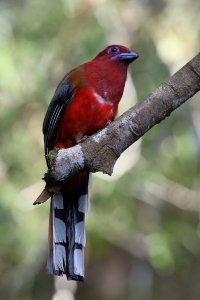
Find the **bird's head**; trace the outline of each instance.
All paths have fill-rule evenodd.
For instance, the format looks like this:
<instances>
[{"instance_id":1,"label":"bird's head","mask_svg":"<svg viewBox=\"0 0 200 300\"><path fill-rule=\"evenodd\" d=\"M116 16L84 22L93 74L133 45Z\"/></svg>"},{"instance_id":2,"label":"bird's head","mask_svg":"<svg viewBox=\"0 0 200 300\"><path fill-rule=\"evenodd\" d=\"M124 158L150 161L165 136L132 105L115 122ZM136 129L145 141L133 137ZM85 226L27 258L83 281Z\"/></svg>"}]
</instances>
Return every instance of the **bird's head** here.
<instances>
[{"instance_id":1,"label":"bird's head","mask_svg":"<svg viewBox=\"0 0 200 300\"><path fill-rule=\"evenodd\" d=\"M94 59L95 60L100 60L118 62L123 63L127 65L139 57L139 56L136 52L130 51L127 47L120 45L112 45L107 47L97 55Z\"/></svg>"},{"instance_id":2,"label":"bird's head","mask_svg":"<svg viewBox=\"0 0 200 300\"><path fill-rule=\"evenodd\" d=\"M129 64L133 61L138 58L138 54L129 50L127 47L119 45L112 45L107 47L102 51L92 60L84 65L85 76L88 85L92 86L98 94L105 98L111 102L118 104L122 96L127 76L127 69Z\"/></svg>"}]
</instances>

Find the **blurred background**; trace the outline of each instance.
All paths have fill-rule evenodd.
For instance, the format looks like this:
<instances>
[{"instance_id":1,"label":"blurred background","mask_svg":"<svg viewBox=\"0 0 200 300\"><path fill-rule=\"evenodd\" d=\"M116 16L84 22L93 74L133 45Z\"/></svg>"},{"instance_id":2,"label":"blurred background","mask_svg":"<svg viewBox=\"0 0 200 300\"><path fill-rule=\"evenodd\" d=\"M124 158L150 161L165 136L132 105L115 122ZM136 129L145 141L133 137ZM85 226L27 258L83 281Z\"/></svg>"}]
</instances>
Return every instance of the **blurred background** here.
<instances>
[{"instance_id":1,"label":"blurred background","mask_svg":"<svg viewBox=\"0 0 200 300\"><path fill-rule=\"evenodd\" d=\"M0 299L19 300L49 299L58 300L86 299L107 300L151 299L156 300L200 300L200 113L199 94L172 114L169 118L151 130L138 142L124 153L116 165L112 178L98 174L93 176L91 211L87 217L87 245L85 253L86 281L78 285L63 278L55 280L47 274L45 268L47 253L47 236L49 203L34 208L32 204L45 184L41 180L46 169L43 151L43 140L41 129L44 115L55 88L64 74L72 68L94 57L97 53L108 45L114 43L126 45L140 54L140 58L130 66L130 72L125 92L120 108L120 113L126 110L147 95L194 56L199 50L200 24L200 2L196 0L84 0L60 0L56 1L40 0L0 0L0 177Z\"/></svg>"}]
</instances>

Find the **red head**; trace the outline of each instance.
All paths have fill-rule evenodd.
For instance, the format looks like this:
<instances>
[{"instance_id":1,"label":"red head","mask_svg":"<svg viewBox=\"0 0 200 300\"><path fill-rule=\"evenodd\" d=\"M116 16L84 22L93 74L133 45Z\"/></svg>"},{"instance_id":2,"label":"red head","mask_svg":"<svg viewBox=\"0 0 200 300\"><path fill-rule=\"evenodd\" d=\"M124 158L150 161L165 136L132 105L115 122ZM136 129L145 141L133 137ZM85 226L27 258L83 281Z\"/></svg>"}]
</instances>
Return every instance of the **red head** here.
<instances>
[{"instance_id":1,"label":"red head","mask_svg":"<svg viewBox=\"0 0 200 300\"><path fill-rule=\"evenodd\" d=\"M122 96L127 76L127 69L129 64L133 61L138 58L138 54L129 50L127 47L119 45L112 45L107 47L102 51L90 62L85 64L85 69L86 73L87 81L95 90L98 93L103 97L112 102L117 104L120 100Z\"/></svg>"},{"instance_id":2,"label":"red head","mask_svg":"<svg viewBox=\"0 0 200 300\"><path fill-rule=\"evenodd\" d=\"M97 55L94 59L95 60L108 60L118 62L122 62L126 64L128 64L130 63L139 57L139 55L135 52L130 51L127 47L120 45L112 45L107 47Z\"/></svg>"}]
</instances>

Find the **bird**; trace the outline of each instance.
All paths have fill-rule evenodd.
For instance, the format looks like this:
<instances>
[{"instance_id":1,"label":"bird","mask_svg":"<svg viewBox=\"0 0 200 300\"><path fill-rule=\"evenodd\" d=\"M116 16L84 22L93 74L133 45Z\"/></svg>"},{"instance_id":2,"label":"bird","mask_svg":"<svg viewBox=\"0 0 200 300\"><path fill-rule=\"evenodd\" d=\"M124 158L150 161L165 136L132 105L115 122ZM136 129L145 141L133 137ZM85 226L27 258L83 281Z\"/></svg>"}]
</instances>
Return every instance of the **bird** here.
<instances>
[{"instance_id":1,"label":"bird","mask_svg":"<svg viewBox=\"0 0 200 300\"><path fill-rule=\"evenodd\" d=\"M138 58L138 54L121 45L109 45L90 61L83 64L73 69L65 75L58 85L48 107L43 123L44 145L47 167L50 168L50 163L49 152L54 149L69 148L82 142L84 138L90 136L114 120L118 110L118 105L122 97L127 77L127 71L129 64ZM88 211L90 206L89 199L91 180L91 176L90 172L86 170L74 175L63 184L58 192L50 195L45 189L33 204L39 204L45 201L51 196L49 224L47 272L53 275L66 275L68 280L84 281L84 248L86 244L85 221L85 215Z\"/></svg>"}]
</instances>

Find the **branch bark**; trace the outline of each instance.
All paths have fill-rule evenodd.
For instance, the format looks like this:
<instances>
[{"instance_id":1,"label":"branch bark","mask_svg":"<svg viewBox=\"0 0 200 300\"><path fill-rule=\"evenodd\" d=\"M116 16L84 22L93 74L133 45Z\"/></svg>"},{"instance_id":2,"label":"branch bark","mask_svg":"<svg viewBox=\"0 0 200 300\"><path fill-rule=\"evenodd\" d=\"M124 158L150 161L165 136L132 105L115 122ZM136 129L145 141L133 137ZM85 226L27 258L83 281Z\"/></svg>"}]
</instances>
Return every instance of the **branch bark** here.
<instances>
[{"instance_id":1,"label":"branch bark","mask_svg":"<svg viewBox=\"0 0 200 300\"><path fill-rule=\"evenodd\" d=\"M176 109L200 90L200 53L161 85L153 92L143 100L130 109L113 122L106 127L87 139L82 143L67 149L54 150L50 152L51 166L44 178L50 191L56 190L55 186L60 186L61 182L67 179L73 174L79 171L87 169L92 172L100 171L107 174L111 175L116 161L122 153L126 149L154 126L159 123L167 117Z\"/></svg>"}]
</instances>

